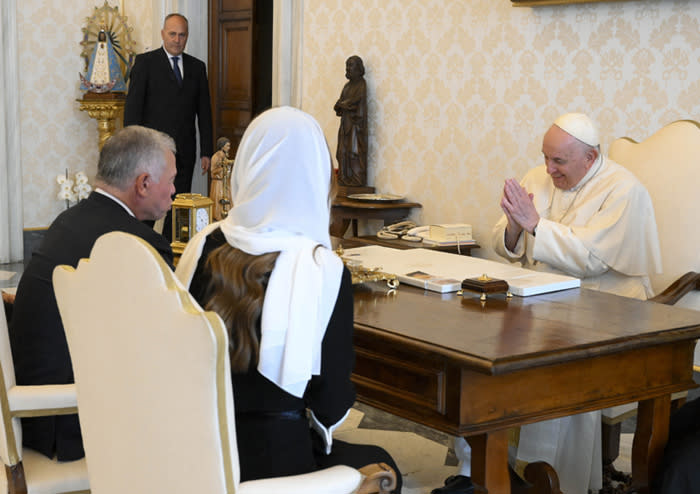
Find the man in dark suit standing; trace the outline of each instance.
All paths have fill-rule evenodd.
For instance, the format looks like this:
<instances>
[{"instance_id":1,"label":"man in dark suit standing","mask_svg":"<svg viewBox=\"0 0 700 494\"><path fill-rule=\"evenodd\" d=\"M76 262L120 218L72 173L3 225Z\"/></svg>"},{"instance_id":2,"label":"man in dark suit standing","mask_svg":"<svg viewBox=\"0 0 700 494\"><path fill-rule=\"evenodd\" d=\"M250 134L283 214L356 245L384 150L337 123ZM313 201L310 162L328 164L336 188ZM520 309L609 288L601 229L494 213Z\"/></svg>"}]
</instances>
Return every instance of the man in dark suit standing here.
<instances>
[{"instance_id":1,"label":"man in dark suit standing","mask_svg":"<svg viewBox=\"0 0 700 494\"><path fill-rule=\"evenodd\" d=\"M211 105L205 63L183 52L188 38L188 21L183 15L173 13L166 16L161 34L163 47L138 55L131 71L124 113L124 126L136 124L156 129L166 133L174 139L177 147L176 163L178 172L175 184L176 193L190 192L196 157L196 119L200 137L200 150L202 174L208 171L213 148ZM170 242L171 238L171 215L169 210L164 223L163 234Z\"/></svg>"},{"instance_id":2,"label":"man in dark suit standing","mask_svg":"<svg viewBox=\"0 0 700 494\"><path fill-rule=\"evenodd\" d=\"M74 382L71 362L63 327L55 298L52 280L53 269L58 265L76 266L81 258L87 258L97 238L110 231L122 231L141 237L154 247L172 268L173 257L169 242L142 221L160 219L170 209L176 172L174 140L162 132L138 126L132 126L120 130L106 141L100 154L96 180L96 190L86 199L60 214L48 229L40 246L33 254L19 282L9 331L17 383L21 385L66 384ZM76 460L85 456L77 415L22 418L23 444L49 457L64 461ZM99 314L95 314L95 323L99 325Z\"/></svg>"}]
</instances>

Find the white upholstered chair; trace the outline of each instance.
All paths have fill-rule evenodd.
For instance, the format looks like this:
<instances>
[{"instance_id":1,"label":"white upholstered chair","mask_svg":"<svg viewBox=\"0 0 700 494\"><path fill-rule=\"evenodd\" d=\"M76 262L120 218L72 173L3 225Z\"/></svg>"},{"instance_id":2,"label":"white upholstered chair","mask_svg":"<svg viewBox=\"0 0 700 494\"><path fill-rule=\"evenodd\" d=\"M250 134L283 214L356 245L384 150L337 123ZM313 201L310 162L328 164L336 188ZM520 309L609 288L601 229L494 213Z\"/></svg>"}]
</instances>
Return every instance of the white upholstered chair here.
<instances>
[{"instance_id":1,"label":"white upholstered chair","mask_svg":"<svg viewBox=\"0 0 700 494\"><path fill-rule=\"evenodd\" d=\"M700 275L700 231L698 225L699 214L695 202L700 186L700 127L698 123L683 119L667 125L642 142L637 143L628 138L620 138L612 143L609 152L611 158L631 170L648 189L654 205L661 246L663 273L651 276L652 285L656 295L652 300L662 303L688 307L700 310L700 292L695 292ZM696 350L695 366L700 365Z\"/></svg>"},{"instance_id":2,"label":"white upholstered chair","mask_svg":"<svg viewBox=\"0 0 700 494\"><path fill-rule=\"evenodd\" d=\"M69 462L58 462L30 449L22 449L20 417L40 416L76 413L75 385L18 386L15 382L15 376L4 306L0 304L0 385L0 414L2 421L0 428L0 453L4 466L4 472L0 473L0 493L48 494L89 492L88 477L85 459Z\"/></svg>"},{"instance_id":3,"label":"white upholstered chair","mask_svg":"<svg viewBox=\"0 0 700 494\"><path fill-rule=\"evenodd\" d=\"M694 203L700 189L700 126L696 122L684 120L674 122L662 128L642 142L638 143L628 138L621 138L614 141L609 150L609 157L632 171L648 190L654 206L661 247L663 273L650 276L655 295L652 301L700 310L700 236L699 209ZM605 431L606 427L615 428L614 434L619 434L619 425L622 420L636 412L636 406L624 405L605 410L603 414L604 432L604 444L606 436L611 437ZM694 363L697 371L700 364L700 350L696 347ZM616 454L617 446L613 438L611 446ZM679 399L686 395L682 393L673 397Z\"/></svg>"},{"instance_id":4,"label":"white upholstered chair","mask_svg":"<svg viewBox=\"0 0 700 494\"><path fill-rule=\"evenodd\" d=\"M98 494L146 493L150 494L235 493L330 493L373 492L363 473L347 466L338 466L304 475L240 482L227 335L223 322L216 313L203 311L152 247L138 237L114 231L99 238L92 250L90 259L81 261L76 269L66 266L56 267L53 277L57 299L73 362L81 424L92 492ZM382 478L395 481L392 470Z\"/></svg>"}]
</instances>

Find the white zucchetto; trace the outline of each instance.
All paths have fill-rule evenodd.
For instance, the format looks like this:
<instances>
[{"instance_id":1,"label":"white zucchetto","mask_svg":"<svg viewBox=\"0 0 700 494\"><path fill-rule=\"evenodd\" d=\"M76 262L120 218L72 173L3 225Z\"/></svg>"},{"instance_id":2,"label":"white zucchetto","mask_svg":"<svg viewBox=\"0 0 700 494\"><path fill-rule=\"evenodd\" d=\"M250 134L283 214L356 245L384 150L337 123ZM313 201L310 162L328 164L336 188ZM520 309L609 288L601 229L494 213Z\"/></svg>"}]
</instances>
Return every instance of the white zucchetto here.
<instances>
[{"instance_id":1,"label":"white zucchetto","mask_svg":"<svg viewBox=\"0 0 700 494\"><path fill-rule=\"evenodd\" d=\"M562 115L555 120L554 124L578 140L590 146L594 147L600 144L598 129L591 119L587 115L580 113L568 113Z\"/></svg>"}]
</instances>

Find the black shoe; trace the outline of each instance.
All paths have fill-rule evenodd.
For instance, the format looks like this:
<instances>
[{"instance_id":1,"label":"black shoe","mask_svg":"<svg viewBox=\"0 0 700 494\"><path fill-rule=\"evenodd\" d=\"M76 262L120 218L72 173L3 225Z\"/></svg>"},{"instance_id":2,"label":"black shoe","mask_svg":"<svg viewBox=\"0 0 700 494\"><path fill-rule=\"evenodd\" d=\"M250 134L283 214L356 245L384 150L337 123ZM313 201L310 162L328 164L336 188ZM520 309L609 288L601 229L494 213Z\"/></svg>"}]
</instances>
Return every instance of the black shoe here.
<instances>
[{"instance_id":1,"label":"black shoe","mask_svg":"<svg viewBox=\"0 0 700 494\"><path fill-rule=\"evenodd\" d=\"M474 490L474 486L470 477L461 475L454 475L447 478L443 487L432 489L431 494L473 494Z\"/></svg>"}]
</instances>

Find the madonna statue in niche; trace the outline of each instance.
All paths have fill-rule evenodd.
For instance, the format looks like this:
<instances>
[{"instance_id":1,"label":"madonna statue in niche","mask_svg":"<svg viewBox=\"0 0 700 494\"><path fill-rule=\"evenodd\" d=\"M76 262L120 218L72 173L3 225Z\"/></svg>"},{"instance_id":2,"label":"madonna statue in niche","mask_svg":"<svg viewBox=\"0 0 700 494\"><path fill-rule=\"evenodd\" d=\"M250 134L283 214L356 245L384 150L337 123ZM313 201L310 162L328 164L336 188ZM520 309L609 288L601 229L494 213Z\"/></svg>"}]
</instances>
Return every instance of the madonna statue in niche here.
<instances>
[{"instance_id":1,"label":"madonna statue in niche","mask_svg":"<svg viewBox=\"0 0 700 494\"><path fill-rule=\"evenodd\" d=\"M349 81L343 87L340 97L334 106L334 111L341 120L338 134L337 157L339 169L338 181L340 185L349 186L367 186L367 149L368 139L367 116L367 96L366 83L363 76L365 71L362 59L355 55L348 58L346 62L346 77Z\"/></svg>"},{"instance_id":2,"label":"madonna statue in niche","mask_svg":"<svg viewBox=\"0 0 700 494\"><path fill-rule=\"evenodd\" d=\"M89 59L88 72L85 78L80 73L81 84L80 89L87 91L99 93L110 91L121 92L126 91L125 81L122 73L118 58L110 38L103 27L99 32L93 51Z\"/></svg>"}]
</instances>

